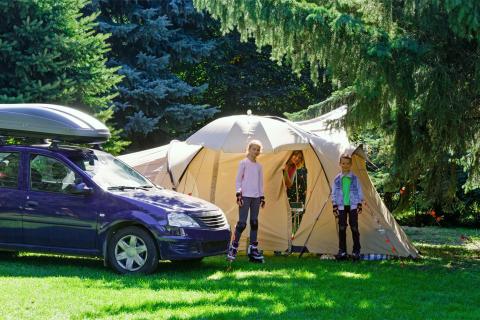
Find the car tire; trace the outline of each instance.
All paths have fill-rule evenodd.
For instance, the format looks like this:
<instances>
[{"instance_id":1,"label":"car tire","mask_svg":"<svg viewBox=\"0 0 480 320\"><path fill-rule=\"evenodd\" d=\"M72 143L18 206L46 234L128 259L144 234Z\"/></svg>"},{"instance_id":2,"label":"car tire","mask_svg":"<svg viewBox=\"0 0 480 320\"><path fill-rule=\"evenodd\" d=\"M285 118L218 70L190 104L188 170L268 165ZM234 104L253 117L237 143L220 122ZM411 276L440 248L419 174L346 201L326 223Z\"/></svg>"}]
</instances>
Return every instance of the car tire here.
<instances>
[{"instance_id":1,"label":"car tire","mask_svg":"<svg viewBox=\"0 0 480 320\"><path fill-rule=\"evenodd\" d=\"M107 248L109 264L115 271L121 274L148 274L154 272L158 266L159 258L158 251L151 235L146 231L139 227L131 226L119 230L110 237Z\"/></svg>"},{"instance_id":2,"label":"car tire","mask_svg":"<svg viewBox=\"0 0 480 320\"><path fill-rule=\"evenodd\" d=\"M14 251L0 251L0 258L5 259L15 258L18 257L18 252Z\"/></svg>"}]
</instances>

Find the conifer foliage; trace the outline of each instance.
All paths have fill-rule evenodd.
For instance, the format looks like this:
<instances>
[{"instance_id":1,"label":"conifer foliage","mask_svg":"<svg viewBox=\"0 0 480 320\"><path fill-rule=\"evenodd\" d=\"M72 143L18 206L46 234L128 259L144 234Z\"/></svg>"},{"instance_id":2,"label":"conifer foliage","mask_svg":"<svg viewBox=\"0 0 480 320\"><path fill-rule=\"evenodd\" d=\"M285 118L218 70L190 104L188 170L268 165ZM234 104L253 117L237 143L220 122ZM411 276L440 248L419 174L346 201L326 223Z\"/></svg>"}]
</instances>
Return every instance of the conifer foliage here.
<instances>
[{"instance_id":1,"label":"conifer foliage","mask_svg":"<svg viewBox=\"0 0 480 320\"><path fill-rule=\"evenodd\" d=\"M221 22L223 33L237 28L244 40L252 36L258 46L272 45L272 59L291 61L292 70L298 73L307 66L314 81L319 81L319 68L326 68L337 91L329 101L349 103L348 128L376 128L393 147L392 171L395 177L407 183L424 182L423 188L435 202L448 202L455 194L457 165L461 165L469 172L468 189L480 185L480 84L480 2L473 0L456 1L450 0L367 0L363 1L347 0L328 1L324 0L193 0L199 10L205 9Z\"/></svg>"},{"instance_id":2,"label":"conifer foliage","mask_svg":"<svg viewBox=\"0 0 480 320\"><path fill-rule=\"evenodd\" d=\"M310 105L327 98L331 90L330 82L315 86L306 71L299 77L292 73L288 65L280 65L270 59L270 48L265 48L259 51L252 40L247 43L240 43L238 33L232 33L223 37L219 33L218 23L207 18L206 25L210 31L206 33L207 37L216 39L217 45L211 56L185 73L187 79L191 79L191 83L200 83L207 82L209 86L204 95L207 103L220 106L220 112L216 117L237 114L244 114L250 109L254 114L263 115L279 116L283 117L285 111L292 112L299 111Z\"/></svg>"},{"instance_id":3,"label":"conifer foliage","mask_svg":"<svg viewBox=\"0 0 480 320\"><path fill-rule=\"evenodd\" d=\"M93 2L92 9L101 11L98 18L100 31L111 34L109 41L113 49L109 54L109 65L121 67L119 73L125 77L119 88L119 95L115 102L115 118L118 124L122 126L130 139L137 145L141 145L146 136L157 139L162 143L188 130L197 123L212 117L217 111L216 107L193 102L192 99L201 95L207 87L204 83L195 87L181 79L180 74L183 66L195 63L208 56L215 45L214 41L205 40L200 37L201 15L196 12L190 1L174 0L163 1L159 0L119 1L115 0L98 0Z\"/></svg>"},{"instance_id":4,"label":"conifer foliage","mask_svg":"<svg viewBox=\"0 0 480 320\"><path fill-rule=\"evenodd\" d=\"M117 69L105 67L105 53L109 48L105 41L108 36L93 32L95 15L82 16L81 11L87 1L71 0L18 0L14 1L0 0L0 14L2 18L0 25L0 103L36 102L63 103L78 107L92 107L94 112L102 112L107 109L112 98L111 90L122 78L115 73Z\"/></svg>"},{"instance_id":5,"label":"conifer foliage","mask_svg":"<svg viewBox=\"0 0 480 320\"><path fill-rule=\"evenodd\" d=\"M80 0L18 0L12 1L0 0L0 14L2 18L0 25L0 103L54 103L68 105L92 113L104 122L111 118L111 101L115 95L115 85L121 81L121 77L116 72L118 68L107 67L105 54L109 49L105 39L109 36L94 32L96 14L83 15L81 11L88 2ZM104 145L105 149L117 154L129 143L119 140L120 131L110 127L112 137L108 143Z\"/></svg>"}]
</instances>

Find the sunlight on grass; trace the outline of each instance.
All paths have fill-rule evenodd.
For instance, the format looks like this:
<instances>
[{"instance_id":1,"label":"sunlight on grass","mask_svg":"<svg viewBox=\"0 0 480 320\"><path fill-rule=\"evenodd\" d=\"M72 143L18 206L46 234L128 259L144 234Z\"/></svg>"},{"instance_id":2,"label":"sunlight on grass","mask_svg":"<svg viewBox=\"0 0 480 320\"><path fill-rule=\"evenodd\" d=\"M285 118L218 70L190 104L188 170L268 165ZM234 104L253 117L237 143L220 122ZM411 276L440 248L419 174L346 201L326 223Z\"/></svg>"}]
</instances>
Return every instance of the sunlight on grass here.
<instances>
[{"instance_id":1,"label":"sunlight on grass","mask_svg":"<svg viewBox=\"0 0 480 320\"><path fill-rule=\"evenodd\" d=\"M272 299L271 295L257 292L254 290L245 290L237 293L233 292L230 293L228 298L240 302L247 302L247 304L249 300L255 300L260 301L273 302L273 297Z\"/></svg>"},{"instance_id":2,"label":"sunlight on grass","mask_svg":"<svg viewBox=\"0 0 480 320\"><path fill-rule=\"evenodd\" d=\"M466 243L465 246L468 250L471 250L476 251L474 250L480 251L480 240L473 240L469 243Z\"/></svg>"},{"instance_id":3,"label":"sunlight on grass","mask_svg":"<svg viewBox=\"0 0 480 320\"><path fill-rule=\"evenodd\" d=\"M362 274L350 272L342 271L340 272L335 272L334 274L341 277L352 279L359 279L366 280L370 278L370 274Z\"/></svg>"},{"instance_id":4,"label":"sunlight on grass","mask_svg":"<svg viewBox=\"0 0 480 320\"><path fill-rule=\"evenodd\" d=\"M368 309L372 307L372 303L370 301L366 300L360 300L358 303L358 307L361 309Z\"/></svg>"},{"instance_id":5,"label":"sunlight on grass","mask_svg":"<svg viewBox=\"0 0 480 320\"><path fill-rule=\"evenodd\" d=\"M442 245L462 245L464 244L461 238L462 235L470 237L474 241L480 240L480 229L449 228L443 228L436 226L438 227L402 227L411 240L419 244L427 244L431 245L435 244Z\"/></svg>"},{"instance_id":6,"label":"sunlight on grass","mask_svg":"<svg viewBox=\"0 0 480 320\"><path fill-rule=\"evenodd\" d=\"M242 271L228 272L218 271L211 275L206 279L211 280L221 280L228 277L232 277L236 279L261 278L266 278L289 279L314 279L318 276L316 274L304 270L300 271L284 270L268 271L256 270L254 271Z\"/></svg>"},{"instance_id":7,"label":"sunlight on grass","mask_svg":"<svg viewBox=\"0 0 480 320\"><path fill-rule=\"evenodd\" d=\"M206 278L209 280L221 280L225 278L229 274L228 272L218 271Z\"/></svg>"},{"instance_id":8,"label":"sunlight on grass","mask_svg":"<svg viewBox=\"0 0 480 320\"><path fill-rule=\"evenodd\" d=\"M287 311L287 308L284 304L280 303L275 303L272 308L272 313L275 314L281 314Z\"/></svg>"}]
</instances>

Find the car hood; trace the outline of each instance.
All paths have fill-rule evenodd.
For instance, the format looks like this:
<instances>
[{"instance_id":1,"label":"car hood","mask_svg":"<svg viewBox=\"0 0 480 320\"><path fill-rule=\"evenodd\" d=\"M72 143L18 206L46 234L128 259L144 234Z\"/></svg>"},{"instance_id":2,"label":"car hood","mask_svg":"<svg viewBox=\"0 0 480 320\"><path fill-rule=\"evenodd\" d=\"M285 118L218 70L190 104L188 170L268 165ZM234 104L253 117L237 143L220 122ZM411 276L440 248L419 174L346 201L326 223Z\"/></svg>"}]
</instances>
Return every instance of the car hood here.
<instances>
[{"instance_id":1,"label":"car hood","mask_svg":"<svg viewBox=\"0 0 480 320\"><path fill-rule=\"evenodd\" d=\"M115 194L123 198L144 203L170 211L189 213L195 213L209 211L216 211L220 209L213 204L204 200L198 198L173 191L164 189L153 188L152 190L145 191L140 189L117 192Z\"/></svg>"}]
</instances>

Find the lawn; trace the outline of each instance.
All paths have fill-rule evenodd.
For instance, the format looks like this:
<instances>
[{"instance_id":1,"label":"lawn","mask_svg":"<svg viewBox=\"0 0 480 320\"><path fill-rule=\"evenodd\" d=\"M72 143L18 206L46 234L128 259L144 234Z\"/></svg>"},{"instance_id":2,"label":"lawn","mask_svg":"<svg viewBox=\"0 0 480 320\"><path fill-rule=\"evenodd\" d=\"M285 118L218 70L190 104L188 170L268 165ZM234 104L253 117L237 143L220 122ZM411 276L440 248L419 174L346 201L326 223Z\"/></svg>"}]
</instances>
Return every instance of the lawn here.
<instances>
[{"instance_id":1,"label":"lawn","mask_svg":"<svg viewBox=\"0 0 480 320\"><path fill-rule=\"evenodd\" d=\"M24 254L14 258L1 258L0 263L0 319L269 319L480 319L480 288L480 231L455 229L423 228L406 228L407 232L424 255L423 259L414 261L363 261L356 263L344 261L321 260L314 255L299 257L294 255L287 257L268 256L265 265L250 264L243 255L234 263L231 271L222 257L209 258L198 264L185 265L166 262L161 264L157 273L147 276L120 276L103 267L102 260L70 257ZM459 241L461 233L470 236L476 243L466 246Z\"/></svg>"}]
</instances>

